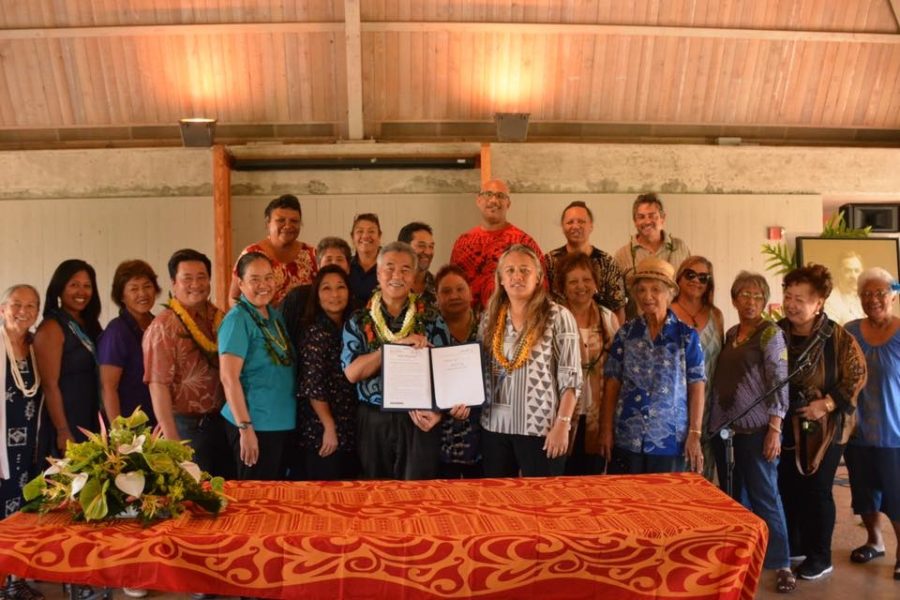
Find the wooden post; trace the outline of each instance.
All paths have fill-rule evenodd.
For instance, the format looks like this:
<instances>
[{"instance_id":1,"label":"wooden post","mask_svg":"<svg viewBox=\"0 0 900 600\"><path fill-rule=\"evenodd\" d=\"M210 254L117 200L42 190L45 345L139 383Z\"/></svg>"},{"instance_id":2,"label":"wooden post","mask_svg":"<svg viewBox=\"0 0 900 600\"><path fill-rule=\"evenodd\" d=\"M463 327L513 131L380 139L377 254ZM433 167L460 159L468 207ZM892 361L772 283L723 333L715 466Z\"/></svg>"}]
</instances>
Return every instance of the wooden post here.
<instances>
[{"instance_id":1,"label":"wooden post","mask_svg":"<svg viewBox=\"0 0 900 600\"><path fill-rule=\"evenodd\" d=\"M363 140L364 134L361 39L360 0L344 0L345 24L347 110L348 140Z\"/></svg>"},{"instance_id":2,"label":"wooden post","mask_svg":"<svg viewBox=\"0 0 900 600\"><path fill-rule=\"evenodd\" d=\"M492 179L491 172L491 150L490 143L481 143L481 150L480 160L481 170L481 184L483 185L488 181Z\"/></svg>"},{"instance_id":3,"label":"wooden post","mask_svg":"<svg viewBox=\"0 0 900 600\"><path fill-rule=\"evenodd\" d=\"M229 306L228 296L232 278L232 236L231 213L231 192L230 188L231 172L231 158L225 146L217 144L213 148L213 185L215 250L213 282L215 287L217 305L224 310L228 310Z\"/></svg>"}]
</instances>

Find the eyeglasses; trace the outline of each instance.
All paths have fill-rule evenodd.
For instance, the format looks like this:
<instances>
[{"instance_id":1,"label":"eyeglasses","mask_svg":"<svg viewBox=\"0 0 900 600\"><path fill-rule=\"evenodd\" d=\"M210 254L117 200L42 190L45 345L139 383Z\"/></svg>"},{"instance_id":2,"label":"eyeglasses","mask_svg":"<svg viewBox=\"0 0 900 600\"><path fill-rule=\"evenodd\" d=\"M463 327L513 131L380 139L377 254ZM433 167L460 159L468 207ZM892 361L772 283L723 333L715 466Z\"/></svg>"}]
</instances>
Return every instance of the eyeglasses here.
<instances>
[{"instance_id":1,"label":"eyeglasses","mask_svg":"<svg viewBox=\"0 0 900 600\"><path fill-rule=\"evenodd\" d=\"M881 300L891 294L890 290L879 289L881 290L868 290L861 293L860 295L861 299L870 300L874 298Z\"/></svg>"},{"instance_id":2,"label":"eyeglasses","mask_svg":"<svg viewBox=\"0 0 900 600\"><path fill-rule=\"evenodd\" d=\"M683 274L685 278L689 281L698 280L702 284L707 284L711 279L711 275L708 273L698 273L691 269L685 269Z\"/></svg>"},{"instance_id":3,"label":"eyeglasses","mask_svg":"<svg viewBox=\"0 0 900 600\"><path fill-rule=\"evenodd\" d=\"M486 190L479 192L479 196L483 197L487 199L497 198L499 200L509 200L509 195L504 192L496 192L489 190Z\"/></svg>"},{"instance_id":4,"label":"eyeglasses","mask_svg":"<svg viewBox=\"0 0 900 600\"><path fill-rule=\"evenodd\" d=\"M746 300L761 301L765 301L765 296L760 293L755 293L747 291L742 291L737 294L737 297Z\"/></svg>"}]
</instances>

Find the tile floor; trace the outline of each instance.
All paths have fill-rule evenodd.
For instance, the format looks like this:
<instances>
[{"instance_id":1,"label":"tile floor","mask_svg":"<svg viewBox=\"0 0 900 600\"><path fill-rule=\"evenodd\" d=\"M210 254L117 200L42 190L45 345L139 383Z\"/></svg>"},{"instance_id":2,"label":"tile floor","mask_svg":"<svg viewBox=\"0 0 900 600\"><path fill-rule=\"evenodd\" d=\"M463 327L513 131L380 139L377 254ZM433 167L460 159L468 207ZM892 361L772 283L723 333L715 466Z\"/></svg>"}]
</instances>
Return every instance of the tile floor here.
<instances>
[{"instance_id":1,"label":"tile floor","mask_svg":"<svg viewBox=\"0 0 900 600\"><path fill-rule=\"evenodd\" d=\"M888 523L885 537L887 542L886 556L864 565L852 564L849 559L850 550L864 543L866 538L865 529L850 509L850 492L846 477L846 471L842 466L838 471L835 487L835 498L838 509L838 517L833 543L833 553L834 571L823 579L809 582L800 580L796 591L788 596L776 593L774 589L774 572L764 572L756 599L761 600L771 600L789 597L796 600L900 600L900 582L892 579L896 541ZM40 584L35 586L44 593L47 600L64 600L67 596L63 594L62 587L56 584ZM186 595L156 592L151 592L148 597L153 600L182 600L190 597ZM114 590L112 597L116 600L127 598L121 590Z\"/></svg>"}]
</instances>

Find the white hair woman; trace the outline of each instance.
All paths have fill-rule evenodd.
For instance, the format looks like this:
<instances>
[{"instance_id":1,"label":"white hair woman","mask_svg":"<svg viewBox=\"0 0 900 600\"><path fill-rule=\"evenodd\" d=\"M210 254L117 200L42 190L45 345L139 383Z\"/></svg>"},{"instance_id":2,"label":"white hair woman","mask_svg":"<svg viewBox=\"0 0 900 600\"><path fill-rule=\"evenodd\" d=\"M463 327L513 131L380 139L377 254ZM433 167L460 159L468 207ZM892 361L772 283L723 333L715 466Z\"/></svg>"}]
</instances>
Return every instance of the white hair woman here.
<instances>
[{"instance_id":1,"label":"white hair woman","mask_svg":"<svg viewBox=\"0 0 900 600\"><path fill-rule=\"evenodd\" d=\"M538 255L528 246L514 244L501 255L494 277L495 286L482 321L478 336L491 356L491 400L482 411L484 475L488 477L509 477L521 472L524 477L563 475L572 422L582 385L580 339L576 322L570 311L550 299L542 283L543 273Z\"/></svg>"},{"instance_id":2,"label":"white hair woman","mask_svg":"<svg viewBox=\"0 0 900 600\"><path fill-rule=\"evenodd\" d=\"M37 290L28 284L18 284L6 289L0 297L0 382L3 386L1 395L5 400L0 408L0 518L4 518L19 510L22 504L22 488L36 473L38 466L35 461L39 411L38 403L42 400L41 383L31 342L31 332L40 310L40 298ZM43 597L22 579L11 578L6 587L0 587L0 598L30 598ZM0 585L4 578L0 574Z\"/></svg>"},{"instance_id":3,"label":"white hair woman","mask_svg":"<svg viewBox=\"0 0 900 600\"><path fill-rule=\"evenodd\" d=\"M885 554L885 543L881 530L880 513L887 515L893 527L896 539L900 540L900 439L900 318L894 315L897 298L897 282L884 268L876 267L863 271L858 278L858 292L866 317L846 324L845 328L857 340L866 359L868 379L858 398L857 407L857 427L845 450L845 460L849 471L853 511L860 515L867 530L867 542L851 552L851 561L863 564ZM900 580L900 548L898 548L893 573L894 579Z\"/></svg>"}]
</instances>

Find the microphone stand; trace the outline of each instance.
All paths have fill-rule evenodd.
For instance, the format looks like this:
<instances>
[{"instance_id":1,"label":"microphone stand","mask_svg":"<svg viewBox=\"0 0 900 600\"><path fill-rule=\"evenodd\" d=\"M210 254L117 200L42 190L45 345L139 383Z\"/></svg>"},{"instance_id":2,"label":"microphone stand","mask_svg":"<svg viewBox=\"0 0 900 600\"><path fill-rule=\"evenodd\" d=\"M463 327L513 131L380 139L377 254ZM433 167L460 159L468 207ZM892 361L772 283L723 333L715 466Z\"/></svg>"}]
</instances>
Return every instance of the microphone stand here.
<instances>
[{"instance_id":1,"label":"microphone stand","mask_svg":"<svg viewBox=\"0 0 900 600\"><path fill-rule=\"evenodd\" d=\"M777 382L757 398L744 410L736 416L730 419L720 430L718 435L725 443L726 483L726 493L733 498L733 471L735 463L733 441L735 434L733 424L745 416L764 400L788 384L798 374L811 366L811 351L820 338L828 338L834 330L829 327L826 334L822 336L822 331L828 324L826 323L816 334L797 359L795 368L789 372L785 378ZM783 422L787 423L790 417L788 412Z\"/></svg>"}]
</instances>

